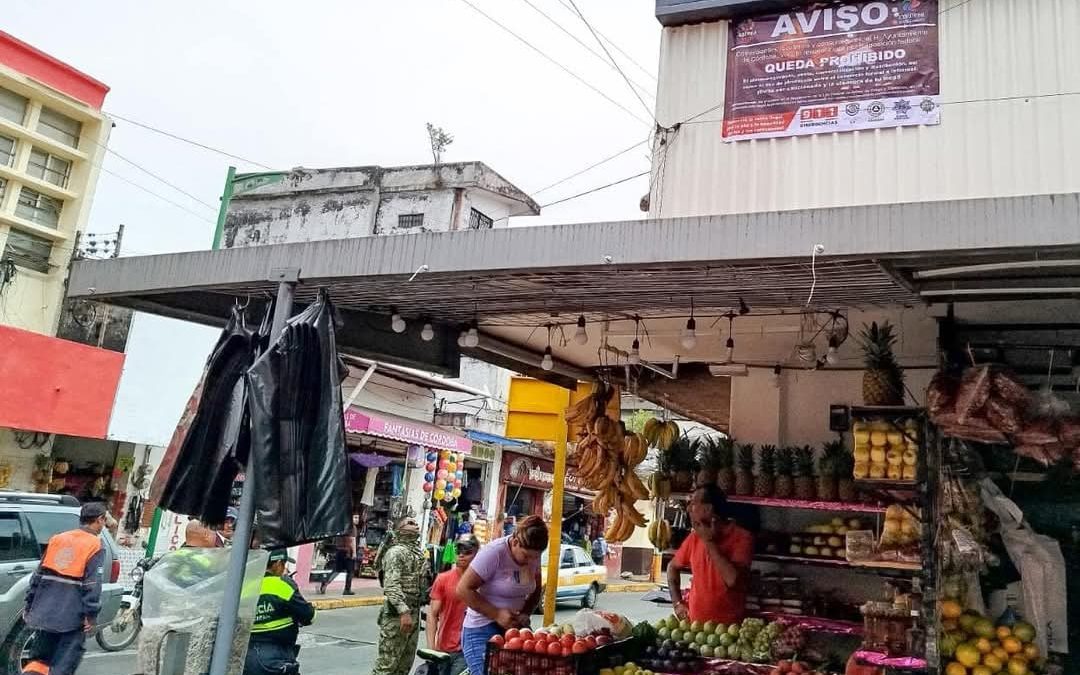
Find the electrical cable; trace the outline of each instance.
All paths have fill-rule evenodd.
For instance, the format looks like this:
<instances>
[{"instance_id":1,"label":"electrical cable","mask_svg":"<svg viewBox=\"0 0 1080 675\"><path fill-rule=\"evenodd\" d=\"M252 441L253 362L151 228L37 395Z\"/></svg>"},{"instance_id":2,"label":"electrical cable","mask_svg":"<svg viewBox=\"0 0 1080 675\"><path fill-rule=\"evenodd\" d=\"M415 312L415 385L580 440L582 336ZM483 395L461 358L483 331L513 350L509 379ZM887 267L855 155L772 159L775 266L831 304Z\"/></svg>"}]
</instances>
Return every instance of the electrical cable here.
<instances>
[{"instance_id":1,"label":"electrical cable","mask_svg":"<svg viewBox=\"0 0 1080 675\"><path fill-rule=\"evenodd\" d=\"M652 80L657 82L657 77L638 62L608 36L598 30L597 32L602 38L642 72ZM574 10L568 5L567 0L558 0L562 5L570 11Z\"/></svg>"},{"instance_id":2,"label":"electrical cable","mask_svg":"<svg viewBox=\"0 0 1080 675\"><path fill-rule=\"evenodd\" d=\"M638 92L631 80L617 63L604 43L600 38L597 32L585 17L577 5L574 0L568 0L571 6L602 49L636 98L646 110L647 114L651 117L656 125L659 126L652 109L644 100Z\"/></svg>"},{"instance_id":3,"label":"electrical cable","mask_svg":"<svg viewBox=\"0 0 1080 675\"><path fill-rule=\"evenodd\" d=\"M541 205L542 209L576 199L629 181L650 174L649 170L643 172L582 192L576 194L571 196Z\"/></svg>"},{"instance_id":4,"label":"electrical cable","mask_svg":"<svg viewBox=\"0 0 1080 675\"><path fill-rule=\"evenodd\" d=\"M181 188L162 177L152 172L144 167L122 155L109 147L103 146L106 151L153 178L212 210L217 213L218 207L205 201L193 194Z\"/></svg>"},{"instance_id":5,"label":"electrical cable","mask_svg":"<svg viewBox=\"0 0 1080 675\"><path fill-rule=\"evenodd\" d=\"M576 42L583 48L591 54L602 61L605 65L619 71L618 65L608 59L587 44L544 11L538 7L530 0L521 0L535 11L544 17L549 22ZM633 86L655 100L655 94L651 92L641 84L635 81Z\"/></svg>"},{"instance_id":6,"label":"electrical cable","mask_svg":"<svg viewBox=\"0 0 1080 675\"><path fill-rule=\"evenodd\" d=\"M212 225L216 225L215 221L211 220L204 215L196 212L181 204L159 194L107 168L103 166L97 165L100 170L117 178L122 181L127 183L180 209Z\"/></svg>"},{"instance_id":7,"label":"electrical cable","mask_svg":"<svg viewBox=\"0 0 1080 675\"><path fill-rule=\"evenodd\" d=\"M265 164L248 159L190 139L172 133L158 128L123 116L109 110L106 114L111 117L148 130L211 152L256 166L271 171L275 170Z\"/></svg>"},{"instance_id":8,"label":"electrical cable","mask_svg":"<svg viewBox=\"0 0 1080 675\"><path fill-rule=\"evenodd\" d=\"M574 173L531 193L534 196L558 186L589 171L615 159L648 142L648 138L632 145L618 152L588 166Z\"/></svg>"},{"instance_id":9,"label":"electrical cable","mask_svg":"<svg viewBox=\"0 0 1080 675\"><path fill-rule=\"evenodd\" d=\"M625 106L609 96L593 85L569 68L561 63L505 25L478 7L469 0L460 0L465 4L494 24L527 46L548 61L601 96L605 99L642 123L651 124L646 120L642 118Z\"/></svg>"}]
</instances>

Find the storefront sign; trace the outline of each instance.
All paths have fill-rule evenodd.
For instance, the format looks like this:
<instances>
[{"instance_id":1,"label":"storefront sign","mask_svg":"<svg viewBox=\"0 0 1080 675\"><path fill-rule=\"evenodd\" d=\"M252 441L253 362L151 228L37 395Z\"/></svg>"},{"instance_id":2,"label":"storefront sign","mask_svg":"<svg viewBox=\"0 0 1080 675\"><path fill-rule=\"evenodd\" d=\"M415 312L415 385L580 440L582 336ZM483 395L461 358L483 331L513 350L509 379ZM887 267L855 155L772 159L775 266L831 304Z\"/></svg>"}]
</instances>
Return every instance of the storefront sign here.
<instances>
[{"instance_id":1,"label":"storefront sign","mask_svg":"<svg viewBox=\"0 0 1080 675\"><path fill-rule=\"evenodd\" d=\"M940 123L940 80L938 42L938 0L891 0L856 2L824 6L818 3L785 13L736 20L730 23L723 136L728 141Z\"/></svg>"},{"instance_id":2,"label":"storefront sign","mask_svg":"<svg viewBox=\"0 0 1080 675\"><path fill-rule=\"evenodd\" d=\"M436 426L389 416L381 416L356 409L351 409L345 412L345 428L347 433L360 433L387 438L430 448L442 449L469 454L473 443L467 438Z\"/></svg>"},{"instance_id":3,"label":"storefront sign","mask_svg":"<svg viewBox=\"0 0 1080 675\"><path fill-rule=\"evenodd\" d=\"M554 487L554 466L553 462L516 454L504 452L500 478L502 482L549 491ZM570 492L592 494L594 493L582 485L579 477L574 472L572 467L567 467L565 489Z\"/></svg>"}]
</instances>

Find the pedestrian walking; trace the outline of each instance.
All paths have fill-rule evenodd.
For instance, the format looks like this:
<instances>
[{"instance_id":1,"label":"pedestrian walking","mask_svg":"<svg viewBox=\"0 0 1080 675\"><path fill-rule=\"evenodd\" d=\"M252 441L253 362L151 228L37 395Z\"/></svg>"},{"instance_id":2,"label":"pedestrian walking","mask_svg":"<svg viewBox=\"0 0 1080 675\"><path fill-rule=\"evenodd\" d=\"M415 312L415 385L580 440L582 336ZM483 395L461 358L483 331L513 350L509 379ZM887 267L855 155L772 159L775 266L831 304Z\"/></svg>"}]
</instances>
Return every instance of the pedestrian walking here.
<instances>
[{"instance_id":1,"label":"pedestrian walking","mask_svg":"<svg viewBox=\"0 0 1080 675\"><path fill-rule=\"evenodd\" d=\"M327 587L339 573L344 572L346 576L343 595L355 595L351 588L356 564L359 515L353 515L351 524L346 534L335 538L334 542L335 550L332 568L324 581L320 584L320 594L325 594Z\"/></svg>"},{"instance_id":2,"label":"pedestrian walking","mask_svg":"<svg viewBox=\"0 0 1080 675\"><path fill-rule=\"evenodd\" d=\"M420 608L426 603L427 592L430 586L428 567L419 543L419 528L415 518L407 517L398 521L394 530L392 542L381 553L381 558L376 561L383 587L385 599L378 621L380 630L377 656L372 675L408 675L414 660L418 644Z\"/></svg>"},{"instance_id":3,"label":"pedestrian walking","mask_svg":"<svg viewBox=\"0 0 1080 675\"><path fill-rule=\"evenodd\" d=\"M437 576L431 590L431 600L427 616L427 644L430 649L449 654L451 658L447 666L438 675L460 675L467 667L461 645L461 634L467 606L457 595L457 586L479 549L479 543L473 535L467 534L458 538L455 543L456 554L455 567Z\"/></svg>"},{"instance_id":4,"label":"pedestrian walking","mask_svg":"<svg viewBox=\"0 0 1080 675\"><path fill-rule=\"evenodd\" d=\"M294 581L287 574L286 563L296 563L284 549L277 549L270 552L266 571L262 583L245 663L244 675L299 675L300 667L297 659L300 648L297 643L300 627L310 625L317 611L302 595Z\"/></svg>"},{"instance_id":5,"label":"pedestrian walking","mask_svg":"<svg viewBox=\"0 0 1080 675\"><path fill-rule=\"evenodd\" d=\"M25 624L36 632L29 646L29 661L22 670L23 674L46 675L73 675L82 660L85 636L92 631L99 612L104 555L100 534L107 524L107 511L103 503L86 503L80 510L80 528L56 534L49 539L43 560L31 579L24 612Z\"/></svg>"}]
</instances>

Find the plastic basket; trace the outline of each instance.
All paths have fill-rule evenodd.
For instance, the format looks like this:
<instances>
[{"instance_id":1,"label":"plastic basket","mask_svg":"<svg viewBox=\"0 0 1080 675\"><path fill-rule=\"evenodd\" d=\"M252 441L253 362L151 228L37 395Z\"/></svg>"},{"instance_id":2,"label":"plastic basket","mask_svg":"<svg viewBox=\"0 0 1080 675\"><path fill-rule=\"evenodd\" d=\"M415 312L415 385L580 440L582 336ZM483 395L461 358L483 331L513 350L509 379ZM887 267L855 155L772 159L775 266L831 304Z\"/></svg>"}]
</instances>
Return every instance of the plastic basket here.
<instances>
[{"instance_id":1,"label":"plastic basket","mask_svg":"<svg viewBox=\"0 0 1080 675\"><path fill-rule=\"evenodd\" d=\"M599 671L606 668L613 668L633 659L638 651L637 641L633 638L627 638L598 648L585 654L562 656L553 656L521 651L510 651L492 644L488 645L486 656L486 675L535 675L540 673L554 675L598 675Z\"/></svg>"}]
</instances>

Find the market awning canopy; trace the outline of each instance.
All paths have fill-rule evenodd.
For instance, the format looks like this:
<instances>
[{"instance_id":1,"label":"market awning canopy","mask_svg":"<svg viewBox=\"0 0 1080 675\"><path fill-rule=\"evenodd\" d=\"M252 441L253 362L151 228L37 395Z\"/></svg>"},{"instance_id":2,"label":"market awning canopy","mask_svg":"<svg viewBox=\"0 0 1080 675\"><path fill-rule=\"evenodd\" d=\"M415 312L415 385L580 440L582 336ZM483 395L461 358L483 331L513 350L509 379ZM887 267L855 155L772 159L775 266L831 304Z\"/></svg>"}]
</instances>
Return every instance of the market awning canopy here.
<instances>
[{"instance_id":1,"label":"market awning canopy","mask_svg":"<svg viewBox=\"0 0 1080 675\"><path fill-rule=\"evenodd\" d=\"M296 293L298 303L312 301L319 287L326 287L346 320L338 341L344 352L454 374L460 351L455 341L460 327L476 319L484 336L479 347L463 351L529 374L552 376L537 368L519 336L550 324L571 327L580 313L590 322L632 322L641 319L684 321L692 298L699 314L725 312L743 302L756 311L802 308L812 299L813 308L881 308L936 302L1032 298L1074 298L1080 295L1080 195L1072 194L821 209L789 212L647 220L361 238L79 262L73 266L68 294L204 323L222 323L236 302L270 295L284 270L294 270L302 281ZM573 367L591 368L607 362L592 342L585 348L565 352L555 372L570 380L581 375ZM389 329L391 306L407 318L409 331L398 335ZM419 327L428 320L435 326L435 339L422 341Z\"/></svg>"},{"instance_id":2,"label":"market awning canopy","mask_svg":"<svg viewBox=\"0 0 1080 675\"><path fill-rule=\"evenodd\" d=\"M353 406L346 410L344 416L346 433L356 433L379 437L424 447L468 454L472 448L472 440L454 430L423 422L404 418L388 413Z\"/></svg>"}]
</instances>

